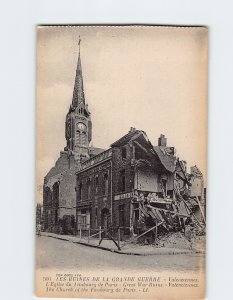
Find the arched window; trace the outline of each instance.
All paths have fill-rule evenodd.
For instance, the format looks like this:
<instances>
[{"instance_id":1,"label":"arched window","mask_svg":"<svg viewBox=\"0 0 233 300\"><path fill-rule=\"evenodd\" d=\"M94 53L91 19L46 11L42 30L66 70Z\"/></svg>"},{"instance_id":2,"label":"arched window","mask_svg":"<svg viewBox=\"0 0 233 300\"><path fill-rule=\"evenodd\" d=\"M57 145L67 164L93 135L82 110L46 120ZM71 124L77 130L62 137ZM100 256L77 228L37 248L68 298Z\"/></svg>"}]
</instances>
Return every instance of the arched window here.
<instances>
[{"instance_id":1,"label":"arched window","mask_svg":"<svg viewBox=\"0 0 233 300\"><path fill-rule=\"evenodd\" d=\"M54 222L56 226L58 222L58 217L59 201L59 184L57 181L53 186L53 195L54 211Z\"/></svg>"},{"instance_id":2,"label":"arched window","mask_svg":"<svg viewBox=\"0 0 233 300\"><path fill-rule=\"evenodd\" d=\"M78 129L76 132L76 139L77 143L80 143L80 131Z\"/></svg>"},{"instance_id":3,"label":"arched window","mask_svg":"<svg viewBox=\"0 0 233 300\"><path fill-rule=\"evenodd\" d=\"M86 132L82 132L81 135L81 144L84 145L86 144Z\"/></svg>"},{"instance_id":4,"label":"arched window","mask_svg":"<svg viewBox=\"0 0 233 300\"><path fill-rule=\"evenodd\" d=\"M45 204L48 205L50 204L51 200L51 195L52 195L51 191L49 187L46 187L45 190Z\"/></svg>"},{"instance_id":5,"label":"arched window","mask_svg":"<svg viewBox=\"0 0 233 300\"><path fill-rule=\"evenodd\" d=\"M53 186L53 200L56 205L57 207L59 203L59 184L57 181Z\"/></svg>"}]
</instances>

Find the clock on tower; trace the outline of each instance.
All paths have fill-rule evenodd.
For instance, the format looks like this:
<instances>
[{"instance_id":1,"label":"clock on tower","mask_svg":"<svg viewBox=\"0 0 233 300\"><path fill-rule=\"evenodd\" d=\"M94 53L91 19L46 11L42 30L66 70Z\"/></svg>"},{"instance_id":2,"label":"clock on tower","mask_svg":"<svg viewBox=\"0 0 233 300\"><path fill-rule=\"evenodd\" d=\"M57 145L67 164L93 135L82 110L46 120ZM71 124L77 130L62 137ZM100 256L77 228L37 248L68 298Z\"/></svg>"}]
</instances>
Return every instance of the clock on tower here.
<instances>
[{"instance_id":1,"label":"clock on tower","mask_svg":"<svg viewBox=\"0 0 233 300\"><path fill-rule=\"evenodd\" d=\"M81 123L77 123L78 130L79 128L81 131L85 131L86 129L86 125L80 122Z\"/></svg>"},{"instance_id":2,"label":"clock on tower","mask_svg":"<svg viewBox=\"0 0 233 300\"><path fill-rule=\"evenodd\" d=\"M72 153L74 154L75 160L79 160L82 158L89 158L89 146L91 139L92 124L89 109L88 111L88 106L85 102L84 87L83 82L81 62L80 53L80 48L79 50L78 63L77 65L75 81L72 102L68 113L66 117L66 136L67 144L66 148Z\"/></svg>"}]
</instances>

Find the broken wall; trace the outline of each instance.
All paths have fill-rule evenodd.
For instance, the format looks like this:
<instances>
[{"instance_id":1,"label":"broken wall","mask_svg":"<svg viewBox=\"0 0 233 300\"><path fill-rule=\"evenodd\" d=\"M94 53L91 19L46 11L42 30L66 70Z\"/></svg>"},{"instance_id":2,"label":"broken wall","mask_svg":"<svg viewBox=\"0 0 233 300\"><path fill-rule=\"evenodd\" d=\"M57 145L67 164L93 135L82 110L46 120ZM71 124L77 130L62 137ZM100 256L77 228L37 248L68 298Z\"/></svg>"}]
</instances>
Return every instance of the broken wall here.
<instances>
[{"instance_id":1,"label":"broken wall","mask_svg":"<svg viewBox=\"0 0 233 300\"><path fill-rule=\"evenodd\" d=\"M203 195L203 179L200 177L191 177L190 183L192 184L189 189L189 196L192 197L201 197L202 199Z\"/></svg>"},{"instance_id":2,"label":"broken wall","mask_svg":"<svg viewBox=\"0 0 233 300\"><path fill-rule=\"evenodd\" d=\"M142 168L144 169L138 169L135 175L135 189L143 191L158 192L158 174L152 169L146 169Z\"/></svg>"},{"instance_id":3,"label":"broken wall","mask_svg":"<svg viewBox=\"0 0 233 300\"><path fill-rule=\"evenodd\" d=\"M158 177L158 192L162 193L162 179L165 179L167 183L167 191L172 191L174 188L174 174L172 173L163 173L165 174L160 174Z\"/></svg>"}]
</instances>

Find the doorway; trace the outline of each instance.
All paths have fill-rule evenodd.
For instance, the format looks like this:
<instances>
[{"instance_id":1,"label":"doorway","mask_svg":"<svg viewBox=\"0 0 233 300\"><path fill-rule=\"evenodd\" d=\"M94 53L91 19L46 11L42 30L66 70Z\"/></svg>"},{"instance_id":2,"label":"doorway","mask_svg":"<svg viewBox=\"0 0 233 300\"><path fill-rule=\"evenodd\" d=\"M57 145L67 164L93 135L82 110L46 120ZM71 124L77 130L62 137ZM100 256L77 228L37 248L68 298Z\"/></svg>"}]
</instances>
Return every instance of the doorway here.
<instances>
[{"instance_id":1,"label":"doorway","mask_svg":"<svg viewBox=\"0 0 233 300\"><path fill-rule=\"evenodd\" d=\"M104 208L101 213L101 227L105 229L107 229L109 227L109 223L110 215L109 210L106 208Z\"/></svg>"}]
</instances>

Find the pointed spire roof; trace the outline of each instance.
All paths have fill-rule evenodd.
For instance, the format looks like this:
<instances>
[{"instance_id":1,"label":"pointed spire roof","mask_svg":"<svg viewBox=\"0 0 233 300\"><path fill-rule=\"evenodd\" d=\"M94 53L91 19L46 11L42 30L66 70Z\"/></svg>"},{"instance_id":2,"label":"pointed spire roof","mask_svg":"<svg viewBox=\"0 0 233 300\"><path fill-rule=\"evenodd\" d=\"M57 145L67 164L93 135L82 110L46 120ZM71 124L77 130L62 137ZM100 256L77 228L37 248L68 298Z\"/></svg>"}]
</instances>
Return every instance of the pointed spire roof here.
<instances>
[{"instance_id":1,"label":"pointed spire roof","mask_svg":"<svg viewBox=\"0 0 233 300\"><path fill-rule=\"evenodd\" d=\"M83 83L82 70L81 63L80 50L80 46L81 40L79 36L79 51L78 62L76 72L75 82L74 87L72 103L73 108L76 108L80 103L84 103L85 104L84 88Z\"/></svg>"}]
</instances>

